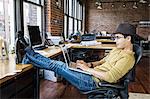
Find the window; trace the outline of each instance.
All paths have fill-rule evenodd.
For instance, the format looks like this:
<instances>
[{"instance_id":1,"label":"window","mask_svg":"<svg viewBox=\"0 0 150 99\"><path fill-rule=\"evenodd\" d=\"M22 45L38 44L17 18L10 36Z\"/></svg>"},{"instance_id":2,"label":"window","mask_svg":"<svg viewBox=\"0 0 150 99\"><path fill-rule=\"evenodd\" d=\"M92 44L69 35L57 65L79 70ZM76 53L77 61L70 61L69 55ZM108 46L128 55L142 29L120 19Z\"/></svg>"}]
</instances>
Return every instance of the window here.
<instances>
[{"instance_id":1,"label":"window","mask_svg":"<svg viewBox=\"0 0 150 99\"><path fill-rule=\"evenodd\" d=\"M77 4L77 0L74 0L75 4L73 5L75 6L74 9L74 16L76 19L77 13L77 7L76 9Z\"/></svg>"},{"instance_id":2,"label":"window","mask_svg":"<svg viewBox=\"0 0 150 99\"><path fill-rule=\"evenodd\" d=\"M67 11L67 5L66 7L67 3L66 5L67 1L65 0L64 1L64 13L67 13L66 9Z\"/></svg>"},{"instance_id":3,"label":"window","mask_svg":"<svg viewBox=\"0 0 150 99\"><path fill-rule=\"evenodd\" d=\"M67 21L67 16L64 16L64 36L66 40L67 36L66 33L67 35L67 23L66 25Z\"/></svg>"},{"instance_id":4,"label":"window","mask_svg":"<svg viewBox=\"0 0 150 99\"><path fill-rule=\"evenodd\" d=\"M44 0L26 0L32 2L36 4L43 5L44 4Z\"/></svg>"},{"instance_id":5,"label":"window","mask_svg":"<svg viewBox=\"0 0 150 99\"><path fill-rule=\"evenodd\" d=\"M64 0L64 13L68 14L68 0Z\"/></svg>"},{"instance_id":6,"label":"window","mask_svg":"<svg viewBox=\"0 0 150 99\"><path fill-rule=\"evenodd\" d=\"M82 20L83 15L83 11L82 7L84 7L80 5L79 15L79 19Z\"/></svg>"},{"instance_id":7,"label":"window","mask_svg":"<svg viewBox=\"0 0 150 99\"><path fill-rule=\"evenodd\" d=\"M69 0L69 16L72 16L73 12L73 8L72 10L73 7L72 2L73 4L72 0Z\"/></svg>"},{"instance_id":8,"label":"window","mask_svg":"<svg viewBox=\"0 0 150 99\"><path fill-rule=\"evenodd\" d=\"M78 30L81 31L81 26L82 28L81 23L82 25L81 21L78 21Z\"/></svg>"},{"instance_id":9,"label":"window","mask_svg":"<svg viewBox=\"0 0 150 99\"><path fill-rule=\"evenodd\" d=\"M76 34L77 30L77 20L75 18L74 23L74 31Z\"/></svg>"},{"instance_id":10,"label":"window","mask_svg":"<svg viewBox=\"0 0 150 99\"><path fill-rule=\"evenodd\" d=\"M79 18L79 11L80 5L79 7L79 2L77 2L77 6L76 11L77 9L76 14L77 12L76 17L78 20Z\"/></svg>"},{"instance_id":11,"label":"window","mask_svg":"<svg viewBox=\"0 0 150 99\"><path fill-rule=\"evenodd\" d=\"M14 7L15 9L14 4L14 0L0 0L0 36L2 36L5 40L7 44L7 48L10 50L14 50L15 44L15 34L14 23L15 25L14 21L15 17L14 19L14 15L13 11L14 13Z\"/></svg>"},{"instance_id":12,"label":"window","mask_svg":"<svg viewBox=\"0 0 150 99\"><path fill-rule=\"evenodd\" d=\"M40 2L40 0L26 0L29 1L39 4Z\"/></svg>"},{"instance_id":13,"label":"window","mask_svg":"<svg viewBox=\"0 0 150 99\"><path fill-rule=\"evenodd\" d=\"M27 1L32 1L30 2L28 2L24 1L23 4L23 13L24 17L23 15L24 25L24 33L25 37L28 37L28 28L27 27L28 25L39 26L41 32L43 32L43 25L42 27L43 23L42 24L43 20L43 15L42 17L43 13L42 8L43 8L42 1L44 0L40 1L42 0L29 0ZM30 3L32 2L33 2L34 3Z\"/></svg>"},{"instance_id":14,"label":"window","mask_svg":"<svg viewBox=\"0 0 150 99\"><path fill-rule=\"evenodd\" d=\"M80 0L64 0L64 18L65 16L64 21L64 35L65 39L69 37L71 34L72 33L76 33L77 31L81 31L82 29L83 16L83 12L82 10L83 6L81 2L78 1ZM69 12L69 13L67 12L68 10Z\"/></svg>"},{"instance_id":15,"label":"window","mask_svg":"<svg viewBox=\"0 0 150 99\"><path fill-rule=\"evenodd\" d=\"M70 36L73 32L73 18L70 18L69 16L69 25L68 23L69 27L68 33Z\"/></svg>"}]
</instances>

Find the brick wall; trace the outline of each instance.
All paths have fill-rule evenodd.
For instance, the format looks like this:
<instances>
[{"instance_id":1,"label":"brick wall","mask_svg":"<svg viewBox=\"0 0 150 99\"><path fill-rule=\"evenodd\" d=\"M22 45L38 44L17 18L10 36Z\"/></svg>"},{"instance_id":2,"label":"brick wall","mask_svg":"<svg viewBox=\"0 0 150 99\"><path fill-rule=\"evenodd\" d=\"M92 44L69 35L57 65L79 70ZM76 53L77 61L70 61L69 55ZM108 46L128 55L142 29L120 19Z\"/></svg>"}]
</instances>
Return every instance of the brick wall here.
<instances>
[{"instance_id":1,"label":"brick wall","mask_svg":"<svg viewBox=\"0 0 150 99\"><path fill-rule=\"evenodd\" d=\"M61 0L61 8L58 8L57 4L56 6L56 1L58 0L46 0L45 3L45 7L46 19L46 23L45 21L46 25L46 32L48 32L52 34L54 36L60 36L61 34L62 32L63 34L63 22L64 18L63 9L63 0Z\"/></svg>"},{"instance_id":2,"label":"brick wall","mask_svg":"<svg viewBox=\"0 0 150 99\"><path fill-rule=\"evenodd\" d=\"M86 7L86 27L85 27L88 32L92 31L93 30L97 27L96 32L101 31L107 31L111 33L115 32L117 25L122 22L128 22L136 25L141 20L149 20L150 7L144 4L138 4L138 8L137 9L133 9L132 6L133 6L133 2L127 3L125 9L122 5L124 4L120 2L114 3L114 7L113 8L111 7L112 3L106 3L102 4L103 9L101 10L96 9L95 0L88 0ZM139 34L145 38L150 34L150 33L146 33L140 32Z\"/></svg>"}]
</instances>

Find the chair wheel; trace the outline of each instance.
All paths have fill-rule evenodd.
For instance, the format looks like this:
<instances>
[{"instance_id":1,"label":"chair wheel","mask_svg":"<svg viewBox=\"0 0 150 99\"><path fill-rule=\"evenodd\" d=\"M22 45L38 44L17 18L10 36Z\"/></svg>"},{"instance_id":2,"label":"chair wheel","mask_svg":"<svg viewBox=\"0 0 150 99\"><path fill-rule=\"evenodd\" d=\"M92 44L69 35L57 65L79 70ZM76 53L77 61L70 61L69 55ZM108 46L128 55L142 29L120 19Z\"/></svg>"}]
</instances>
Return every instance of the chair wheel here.
<instances>
[{"instance_id":1,"label":"chair wheel","mask_svg":"<svg viewBox=\"0 0 150 99\"><path fill-rule=\"evenodd\" d=\"M118 93L114 90L109 90L104 94L106 98L111 99L120 99L118 97Z\"/></svg>"}]
</instances>

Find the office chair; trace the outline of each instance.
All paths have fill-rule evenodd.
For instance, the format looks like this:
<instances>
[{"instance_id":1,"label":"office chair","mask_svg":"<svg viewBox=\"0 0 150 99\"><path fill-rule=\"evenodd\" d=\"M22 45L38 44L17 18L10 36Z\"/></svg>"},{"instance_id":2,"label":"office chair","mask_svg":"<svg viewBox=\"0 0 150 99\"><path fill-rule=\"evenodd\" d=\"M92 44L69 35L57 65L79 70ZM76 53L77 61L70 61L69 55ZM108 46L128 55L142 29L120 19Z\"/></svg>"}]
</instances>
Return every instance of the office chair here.
<instances>
[{"instance_id":1,"label":"office chair","mask_svg":"<svg viewBox=\"0 0 150 99\"><path fill-rule=\"evenodd\" d=\"M101 82L97 85L99 85L99 89L97 89L89 91L83 92L84 91L80 92L83 94L87 94L88 95L88 99L100 99L98 98L107 99L128 99L129 95L128 94L128 85L129 83L134 81L135 79L135 72L136 64L138 63L142 56L142 49L139 45L135 44L137 45L134 45L135 59L135 63L133 68L121 79L120 80L119 82L115 83L111 84L113 83L103 82Z\"/></svg>"}]
</instances>

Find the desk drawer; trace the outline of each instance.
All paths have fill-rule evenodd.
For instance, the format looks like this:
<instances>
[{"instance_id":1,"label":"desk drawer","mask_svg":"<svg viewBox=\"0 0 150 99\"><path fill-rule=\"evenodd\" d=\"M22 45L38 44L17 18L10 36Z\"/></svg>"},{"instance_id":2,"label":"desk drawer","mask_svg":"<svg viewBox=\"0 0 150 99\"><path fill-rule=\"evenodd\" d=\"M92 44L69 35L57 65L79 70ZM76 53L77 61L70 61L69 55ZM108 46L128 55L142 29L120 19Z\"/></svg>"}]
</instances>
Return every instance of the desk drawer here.
<instances>
[{"instance_id":1,"label":"desk drawer","mask_svg":"<svg viewBox=\"0 0 150 99\"><path fill-rule=\"evenodd\" d=\"M23 99L21 98L26 99L34 99L35 95L34 97L34 85L30 85L28 86L22 90L17 92L15 98L18 99Z\"/></svg>"},{"instance_id":2,"label":"desk drawer","mask_svg":"<svg viewBox=\"0 0 150 99\"><path fill-rule=\"evenodd\" d=\"M16 99L25 98L27 99L28 98L32 99L36 97L38 98L37 94L38 95L37 91L38 92L36 81L36 70L32 68L32 69L23 72L18 74L8 82L4 84L2 84L4 85L0 87L0 99L5 99L12 98Z\"/></svg>"},{"instance_id":3,"label":"desk drawer","mask_svg":"<svg viewBox=\"0 0 150 99\"><path fill-rule=\"evenodd\" d=\"M29 71L24 73L24 74L18 76L16 80L16 93L17 93L21 90L22 90L30 85L34 83L34 69L33 69ZM31 90L30 92L32 93Z\"/></svg>"},{"instance_id":4,"label":"desk drawer","mask_svg":"<svg viewBox=\"0 0 150 99\"><path fill-rule=\"evenodd\" d=\"M15 95L16 85L15 80L12 80L12 81L0 88L0 99L7 99Z\"/></svg>"}]
</instances>

